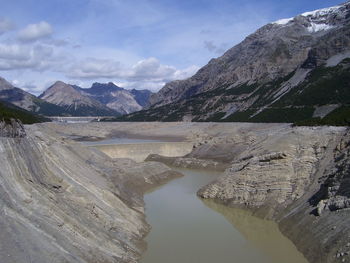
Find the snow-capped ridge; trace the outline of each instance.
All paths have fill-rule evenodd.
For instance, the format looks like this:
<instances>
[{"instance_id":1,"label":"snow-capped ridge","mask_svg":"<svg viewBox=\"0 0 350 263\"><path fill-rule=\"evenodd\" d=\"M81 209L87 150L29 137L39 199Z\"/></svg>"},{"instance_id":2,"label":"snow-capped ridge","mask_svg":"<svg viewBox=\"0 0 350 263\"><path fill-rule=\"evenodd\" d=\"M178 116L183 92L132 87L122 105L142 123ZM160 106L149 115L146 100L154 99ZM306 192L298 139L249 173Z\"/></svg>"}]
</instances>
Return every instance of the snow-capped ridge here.
<instances>
[{"instance_id":1,"label":"snow-capped ridge","mask_svg":"<svg viewBox=\"0 0 350 263\"><path fill-rule=\"evenodd\" d=\"M293 17L291 18L287 18L278 20L272 23L274 24L283 25L287 24L293 20L295 18Z\"/></svg>"},{"instance_id":2,"label":"snow-capped ridge","mask_svg":"<svg viewBox=\"0 0 350 263\"><path fill-rule=\"evenodd\" d=\"M316 10L307 12L301 14L301 16L310 17L308 16L317 17L324 16L330 13L333 13L338 11L341 7L340 5L338 6L337 6L326 8Z\"/></svg>"},{"instance_id":3,"label":"snow-capped ridge","mask_svg":"<svg viewBox=\"0 0 350 263\"><path fill-rule=\"evenodd\" d=\"M313 20L316 19L318 23L319 22L323 22L324 18L323 20L322 18L330 14L339 12L339 9L344 5L340 5L332 7L326 8L325 8L307 12L305 12L295 17L302 16L309 19L309 20ZM331 29L331 27L326 27L325 25L312 23L312 25L308 29L309 32L317 32L319 31ZM285 25L291 22L296 18L294 17L290 17L292 18L288 18L280 19L276 21L272 22L272 24L283 25Z\"/></svg>"}]
</instances>

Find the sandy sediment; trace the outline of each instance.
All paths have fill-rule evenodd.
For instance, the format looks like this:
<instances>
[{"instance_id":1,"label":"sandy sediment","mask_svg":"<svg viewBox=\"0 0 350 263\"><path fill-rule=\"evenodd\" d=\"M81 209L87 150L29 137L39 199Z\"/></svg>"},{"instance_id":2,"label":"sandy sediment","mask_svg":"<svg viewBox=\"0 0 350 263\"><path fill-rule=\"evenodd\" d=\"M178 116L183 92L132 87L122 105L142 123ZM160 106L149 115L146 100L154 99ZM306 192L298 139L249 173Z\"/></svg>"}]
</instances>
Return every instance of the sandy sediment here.
<instances>
[{"instance_id":1,"label":"sandy sediment","mask_svg":"<svg viewBox=\"0 0 350 263\"><path fill-rule=\"evenodd\" d=\"M345 128L327 127L292 127L287 124L260 124L236 123L226 124L204 123L128 123L111 125L109 129L115 133L127 136L127 129L131 131L132 136L145 136L149 134L166 137L180 137L195 144L192 152L184 157L172 158L156 155L150 155L147 159L181 167L213 169L217 170L218 165L225 169L224 175L198 191L200 197L214 200L229 206L236 206L251 210L258 216L271 219L279 223L280 228L297 246L311 262L349 262L350 246L349 192L343 189L348 189L349 146L350 136ZM143 125L144 129L138 129Z\"/></svg>"},{"instance_id":2,"label":"sandy sediment","mask_svg":"<svg viewBox=\"0 0 350 263\"><path fill-rule=\"evenodd\" d=\"M138 164L131 160L125 159L114 160L94 149L90 149L61 136L45 125L25 126L26 136L0 137L0 258L2 263L53 262L137 262L145 247L142 239L150 228L145 221L142 193L147 190L179 175L160 163L148 163Z\"/></svg>"},{"instance_id":3,"label":"sandy sediment","mask_svg":"<svg viewBox=\"0 0 350 263\"><path fill-rule=\"evenodd\" d=\"M142 251L138 243L147 231L147 226L144 221L142 195L144 191L177 175L158 162L184 167L225 170L221 177L198 191L200 197L214 200L229 206L236 206L248 209L258 216L271 219L279 223L280 228L297 246L311 262L348 262L350 253L349 180L350 133L344 128L326 127L292 127L288 124L214 123L110 123L64 124L49 123L25 127L28 134L21 144L15 143L15 138L1 139L2 153L0 163L9 165L4 171L0 171L2 183L8 186L0 189L2 200L8 200L2 209L8 211L12 199L18 200L11 208L18 206L22 209L16 212L34 223L45 216L46 207L54 207L54 211L62 211L75 219L86 214L86 206L90 207L90 214L94 215L97 208L99 217L87 217L81 227L76 223L79 235L74 238L74 225L68 225L66 232L62 231L62 235L74 241L66 244L64 237L56 236L59 228L50 227L43 223L39 224L50 237L54 236L61 250L54 254L61 260L74 261L90 259L92 250L94 255L99 255L108 262L117 258L122 262L135 262ZM149 156L148 160L157 162L137 163L127 159L112 159L95 150L72 143L70 139L89 138L100 139L113 137L159 139L171 141L183 141L193 144L193 151L182 157ZM2 222L8 222L7 231L0 235L10 236L10 229L22 229L10 222L15 216L4 213ZM37 173L40 179L34 183L23 181L23 177L30 177ZM96 238L92 232L87 238L82 234L90 228L90 224L95 226ZM22 231L33 241L38 233L28 227L31 232ZM115 225L118 234L114 234L100 225ZM26 198L20 197L22 184L31 190L24 190ZM24 162L20 169L15 171L13 159L17 163ZM56 222L50 225L62 225L58 219L64 217L58 213ZM56 202L51 203L44 198L52 195ZM79 244L85 243L90 244L79 252ZM97 238L105 244L96 248ZM30 199L28 192L40 193ZM27 205L34 213L24 212ZM32 150L34 157L25 156ZM29 164L35 160L37 164L33 167ZM5 189L15 189L12 194ZM47 251L54 251L52 245ZM37 248L29 246L28 251ZM27 201L22 205L21 198ZM100 205L90 206L85 203ZM48 259L43 251L43 258ZM35 213L39 219L33 218ZM68 255L61 251L69 251Z\"/></svg>"}]
</instances>

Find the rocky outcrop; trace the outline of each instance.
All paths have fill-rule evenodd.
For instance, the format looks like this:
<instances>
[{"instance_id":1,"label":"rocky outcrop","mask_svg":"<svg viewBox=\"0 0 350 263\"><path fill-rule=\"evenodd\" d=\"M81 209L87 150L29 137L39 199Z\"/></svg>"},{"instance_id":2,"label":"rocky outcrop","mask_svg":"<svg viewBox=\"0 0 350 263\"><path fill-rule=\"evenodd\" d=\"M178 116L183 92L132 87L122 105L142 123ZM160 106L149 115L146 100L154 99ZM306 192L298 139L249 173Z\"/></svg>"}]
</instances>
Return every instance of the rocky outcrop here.
<instances>
[{"instance_id":1,"label":"rocky outcrop","mask_svg":"<svg viewBox=\"0 0 350 263\"><path fill-rule=\"evenodd\" d=\"M16 138L20 138L25 137L26 133L22 123L18 120L12 119L8 122L2 121L0 121L0 137Z\"/></svg>"},{"instance_id":2,"label":"rocky outcrop","mask_svg":"<svg viewBox=\"0 0 350 263\"><path fill-rule=\"evenodd\" d=\"M305 194L312 180L315 167L326 149L329 145L333 133L323 134L322 139L317 138L304 140L305 132L297 129L291 133L275 135L275 138L265 138L264 140L255 142L254 147L250 146L247 150L241 153L239 158L232 161L230 168L225 171L225 174L216 181L205 187L198 192L199 196L206 198L210 198L219 200L229 205L238 205L252 208L267 207L273 212L274 207L284 207L298 199Z\"/></svg>"},{"instance_id":3,"label":"rocky outcrop","mask_svg":"<svg viewBox=\"0 0 350 263\"><path fill-rule=\"evenodd\" d=\"M349 209L349 189L348 185L349 165L349 132L344 133L344 129L336 130L326 132L316 129L311 132L318 135L314 137L304 128L299 128L288 134L272 135L261 140L258 136L253 144L249 148L249 155L245 150L235 159L231 163L231 167L226 170L223 176L198 191L198 195L203 198L212 199L230 206L236 206L251 210L256 215L277 221L283 233L290 238L311 262L347 262L349 253L348 247L350 230Z\"/></svg>"},{"instance_id":4,"label":"rocky outcrop","mask_svg":"<svg viewBox=\"0 0 350 263\"><path fill-rule=\"evenodd\" d=\"M5 137L0 137L0 252L1 262L7 263L50 262L137 262L144 248L142 239L149 229L145 221L142 197L142 192L180 174L172 172L164 165L157 163L138 164L130 160L113 160L100 152L80 145L58 135L46 125L26 126L26 137L20 136L16 130L22 130L21 124L15 124L11 126L14 132Z\"/></svg>"},{"instance_id":5,"label":"rocky outcrop","mask_svg":"<svg viewBox=\"0 0 350 263\"><path fill-rule=\"evenodd\" d=\"M322 184L320 190L315 194L310 202L317 206L317 214L321 216L324 211L335 211L343 209L350 208L350 132L349 130L340 143L339 143L334 152L334 162L333 167L329 168L327 172L324 176L326 179Z\"/></svg>"}]
</instances>

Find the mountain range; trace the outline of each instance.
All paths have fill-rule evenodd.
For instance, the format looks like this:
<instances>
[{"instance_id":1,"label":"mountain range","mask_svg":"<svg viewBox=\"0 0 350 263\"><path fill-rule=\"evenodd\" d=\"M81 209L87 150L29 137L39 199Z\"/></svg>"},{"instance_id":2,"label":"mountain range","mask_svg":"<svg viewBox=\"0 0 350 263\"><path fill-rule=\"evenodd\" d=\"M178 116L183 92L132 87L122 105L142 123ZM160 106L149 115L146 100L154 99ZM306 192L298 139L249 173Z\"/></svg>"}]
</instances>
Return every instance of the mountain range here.
<instances>
[{"instance_id":1,"label":"mountain range","mask_svg":"<svg viewBox=\"0 0 350 263\"><path fill-rule=\"evenodd\" d=\"M342 113L349 112L350 96L350 1L337 6L305 13L292 18L284 19L266 25L247 37L242 42L225 52L221 57L211 60L193 76L185 80L179 80L167 83L158 93L151 95L149 108L118 118L124 121L236 121L259 122L294 122L307 120L318 121L335 111Z\"/></svg>"},{"instance_id":2,"label":"mountain range","mask_svg":"<svg viewBox=\"0 0 350 263\"><path fill-rule=\"evenodd\" d=\"M37 97L19 88L15 87L10 83L4 79L0 77L0 100L7 105L12 105L37 115L54 116L116 116L129 113L140 110L149 103L149 99L152 92L148 90L129 90L119 87L112 83L94 83L91 88L86 89L73 85L69 85L59 80Z\"/></svg>"},{"instance_id":3,"label":"mountain range","mask_svg":"<svg viewBox=\"0 0 350 263\"><path fill-rule=\"evenodd\" d=\"M173 81L167 84L158 92L154 94L148 90L127 90L112 83L94 83L91 88L85 89L58 81L38 97L13 86L4 79L0 77L0 101L6 101L35 114L50 116L119 116L115 120L124 121L210 121L227 122L231 121L250 122L293 122L300 125L313 124L350 124L350 0L345 3L332 7L304 13L292 18L282 19L266 25L247 37L242 42L228 50L220 57L211 60L194 75L188 79Z\"/></svg>"}]
</instances>

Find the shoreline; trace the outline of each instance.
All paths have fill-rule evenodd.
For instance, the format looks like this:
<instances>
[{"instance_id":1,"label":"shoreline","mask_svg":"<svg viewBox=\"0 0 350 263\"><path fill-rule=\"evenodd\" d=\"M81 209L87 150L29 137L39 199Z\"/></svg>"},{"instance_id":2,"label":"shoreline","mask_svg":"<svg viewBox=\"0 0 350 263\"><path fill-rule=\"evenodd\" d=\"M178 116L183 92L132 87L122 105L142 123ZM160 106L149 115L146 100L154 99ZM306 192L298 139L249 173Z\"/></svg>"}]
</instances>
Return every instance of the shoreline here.
<instances>
[{"instance_id":1,"label":"shoreline","mask_svg":"<svg viewBox=\"0 0 350 263\"><path fill-rule=\"evenodd\" d=\"M348 262L348 246L350 233L349 210L340 208L336 211L329 210L324 206L322 215L309 214L319 206L309 203L309 198L316 195L334 167L337 167L340 157L347 154L350 138L346 128L326 127L291 127L285 124L254 124L240 123L228 124L206 123L202 124L192 123L119 123L106 125L102 123L66 125L51 123L26 126L33 141L50 149L63 149L80 158L89 160L89 166L108 172L101 161L94 161L94 158L106 160L103 155L83 150L81 146L69 145L73 136L91 136L100 138L118 134L125 137L130 134L138 138L151 138L146 134L152 134L152 138L181 138L195 145L191 153L183 157L175 158L153 157L155 162L134 163L124 159L109 161L114 168L123 172L117 177L119 181L110 181L118 191L124 202L137 211L143 213L140 196L133 194L130 188L144 194L147 189L167 181L172 175L155 171L163 171L158 161L175 162L180 166L189 161L198 162L201 167L210 170L209 162L227 164L224 174L218 179L199 190L199 196L210 199L219 200L229 206L243 207L254 212L256 216L272 219L278 223L283 234L293 241L310 262ZM147 167L148 175L139 177L140 181L128 181L129 177L138 173ZM141 233L140 239L133 237L134 243L141 243L147 230ZM341 165L347 165L346 158ZM339 186L344 183L340 177ZM244 187L237 188L240 184ZM62 164L64 168L68 164ZM249 189L255 189L252 193ZM330 198L328 202L334 202Z\"/></svg>"}]
</instances>

